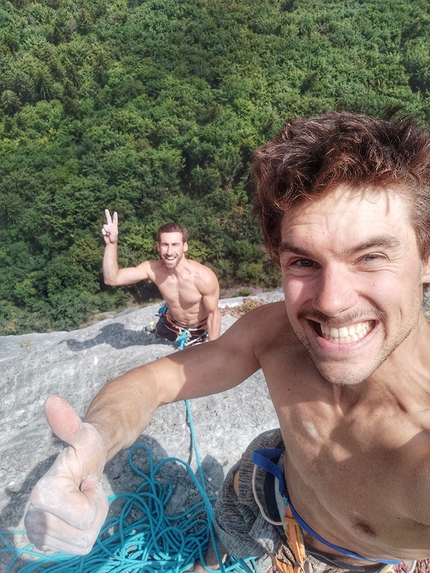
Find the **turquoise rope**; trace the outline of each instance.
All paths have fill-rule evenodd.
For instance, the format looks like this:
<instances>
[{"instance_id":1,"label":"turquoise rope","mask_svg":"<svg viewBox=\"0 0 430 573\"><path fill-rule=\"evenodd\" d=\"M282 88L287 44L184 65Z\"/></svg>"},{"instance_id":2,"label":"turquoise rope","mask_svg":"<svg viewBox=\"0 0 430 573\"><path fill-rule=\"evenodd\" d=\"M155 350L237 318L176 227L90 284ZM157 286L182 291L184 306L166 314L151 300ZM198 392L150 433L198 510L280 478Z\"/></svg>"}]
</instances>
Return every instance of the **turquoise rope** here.
<instances>
[{"instance_id":1,"label":"turquoise rope","mask_svg":"<svg viewBox=\"0 0 430 573\"><path fill-rule=\"evenodd\" d=\"M179 350L183 350L190 337L189 333L185 330L181 330L181 332L177 339L176 338L175 344L177 344L179 348Z\"/></svg>"},{"instance_id":2,"label":"turquoise rope","mask_svg":"<svg viewBox=\"0 0 430 573\"><path fill-rule=\"evenodd\" d=\"M120 515L106 520L91 552L84 557L61 553L48 556L40 553L30 544L23 548L15 548L7 538L12 535L26 534L26 531L0 531L0 555L12 555L5 573L160 573L184 573L199 559L203 565L209 537L212 539L220 567L220 573L256 573L258 569L254 559L237 560L230 557L223 565L213 527L214 517L212 505L214 498L207 497L189 401L185 401L193 446L196 457L199 479L195 476L189 464L175 457L166 458L155 466L150 449L142 444L135 445L129 452L128 461L133 471L143 480L135 493L124 493L108 496L109 503L122 502ZM185 468L201 499L179 515L166 515L166 506L172 496L172 485L162 486L156 475L167 463L177 463ZM146 452L150 464L147 475L135 465L136 453Z\"/></svg>"},{"instance_id":3,"label":"turquoise rope","mask_svg":"<svg viewBox=\"0 0 430 573\"><path fill-rule=\"evenodd\" d=\"M209 532L219 565L221 573L225 573L225 569L220 552L213 526L214 520L214 514L212 506L208 499L206 490L205 489L205 484L203 472L198 450L195 431L193 421L190 404L188 400L185 401L193 447L195 453L200 482L204 491L202 498L205 502L206 510L208 518L208 524ZM200 558L201 562L203 563L205 559Z\"/></svg>"}]
</instances>

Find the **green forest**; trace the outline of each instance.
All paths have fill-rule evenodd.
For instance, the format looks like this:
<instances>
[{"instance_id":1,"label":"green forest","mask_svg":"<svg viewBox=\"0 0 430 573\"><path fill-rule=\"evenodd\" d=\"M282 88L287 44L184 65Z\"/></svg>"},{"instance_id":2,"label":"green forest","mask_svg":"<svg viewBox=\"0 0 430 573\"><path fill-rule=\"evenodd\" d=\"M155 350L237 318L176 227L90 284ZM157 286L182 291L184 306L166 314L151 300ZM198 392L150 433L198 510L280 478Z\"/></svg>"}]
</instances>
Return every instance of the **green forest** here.
<instances>
[{"instance_id":1,"label":"green forest","mask_svg":"<svg viewBox=\"0 0 430 573\"><path fill-rule=\"evenodd\" d=\"M127 267L156 256L155 231L162 222L179 221L190 230L190 257L213 268L223 287L254 285L269 289L279 285L279 273L263 250L260 232L251 215L252 183L248 174L254 148L275 135L285 121L335 109L355 110L374 115L391 106L416 115L424 125L430 122L430 6L426 0L15 0L0 0L0 335L79 328L91 315L149 301L154 294L145 284L124 288L105 287L101 273L104 244L101 232L105 208L119 212L119 265Z\"/></svg>"}]
</instances>

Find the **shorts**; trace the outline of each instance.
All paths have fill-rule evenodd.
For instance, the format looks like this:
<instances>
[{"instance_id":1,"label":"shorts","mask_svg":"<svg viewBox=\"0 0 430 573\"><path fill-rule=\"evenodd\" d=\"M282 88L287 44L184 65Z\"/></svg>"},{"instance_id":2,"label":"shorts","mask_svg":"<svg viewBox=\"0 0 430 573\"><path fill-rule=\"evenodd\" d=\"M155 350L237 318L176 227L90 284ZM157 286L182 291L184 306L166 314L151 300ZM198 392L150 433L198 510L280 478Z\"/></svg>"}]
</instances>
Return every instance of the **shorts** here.
<instances>
[{"instance_id":1,"label":"shorts","mask_svg":"<svg viewBox=\"0 0 430 573\"><path fill-rule=\"evenodd\" d=\"M172 316L168 308L167 311L161 315L155 327L155 332L160 336L172 342L176 342L180 346L187 346L194 343L201 342L205 342L207 338L207 321L205 320L197 325L184 325L176 321Z\"/></svg>"},{"instance_id":2,"label":"shorts","mask_svg":"<svg viewBox=\"0 0 430 573\"><path fill-rule=\"evenodd\" d=\"M252 556L257 559L259 570L264 573L270 569L272 564L272 557L276 556L282 561L293 561L294 557L288 545L283 526L271 524L262 514L255 500L252 488L252 476L256 466L255 486L256 495L266 516L274 522L281 522L284 516L280 517L274 491L275 486L274 477L259 467L254 465L252 461L253 450L284 447L280 429L274 429L261 434L253 440L237 463L229 471L225 479L222 490L215 504L215 529L220 542L222 551L238 559L243 559ZM430 573L430 559L414 562L403 562L398 565L388 566L384 564L353 566L327 554L307 549L305 569L317 573L338 573L355 571L361 573L373 573L389 569L394 573L405 573L413 569L416 573ZM236 495L233 484L234 475L239 470L238 494Z\"/></svg>"},{"instance_id":3,"label":"shorts","mask_svg":"<svg viewBox=\"0 0 430 573\"><path fill-rule=\"evenodd\" d=\"M258 560L259 569L266 571L271 565L270 555L276 554L279 548L286 543L283 527L270 524L262 515L255 501L251 485L254 466L252 462L252 454L255 449L260 449L278 447L283 441L279 430L272 430L262 434L253 440L237 463L231 468L226 477L220 494L215 505L215 529L218 536L226 553L238 559L243 559L252 556ZM264 500L264 485L266 473L262 468L257 468L256 483L257 496L260 500ZM236 495L233 484L234 475L240 469L238 489L238 495ZM279 521L279 517L273 521Z\"/></svg>"}]
</instances>

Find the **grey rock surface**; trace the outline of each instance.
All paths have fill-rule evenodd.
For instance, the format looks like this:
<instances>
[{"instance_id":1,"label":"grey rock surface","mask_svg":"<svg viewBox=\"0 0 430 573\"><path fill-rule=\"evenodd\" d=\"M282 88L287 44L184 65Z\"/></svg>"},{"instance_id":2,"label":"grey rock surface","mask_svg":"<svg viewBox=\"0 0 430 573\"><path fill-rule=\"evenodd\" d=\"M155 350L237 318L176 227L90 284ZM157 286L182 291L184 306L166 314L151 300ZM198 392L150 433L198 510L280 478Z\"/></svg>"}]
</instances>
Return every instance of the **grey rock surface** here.
<instances>
[{"instance_id":1,"label":"grey rock surface","mask_svg":"<svg viewBox=\"0 0 430 573\"><path fill-rule=\"evenodd\" d=\"M159 305L155 304L141 309L130 309L83 329L75 331L0 337L0 361L2 392L0 426L0 530L23 529L23 517L29 494L35 483L51 465L62 445L49 429L44 416L44 403L50 394L59 394L68 400L80 415L84 414L92 398L107 381L135 367L178 351L175 346L145 333L143 327L155 320ZM224 393L191 401L191 409L201 463L204 471L208 495L216 495L228 470L237 460L250 441L262 431L277 427L277 420L261 370L238 387ZM196 472L196 453L191 446L189 425L184 401L159 408L150 425L138 441L150 447L156 461L173 456L188 462ZM135 490L141 481L130 468L127 449L117 455L106 467L103 479L104 488L108 494ZM181 504L181 472L173 468L165 479L178 483L176 494L178 504ZM277 291L252 297L268 302L282 299L282 291ZM220 306L226 309L242 304L242 298L220 300ZM222 332L230 327L236 319L225 313L222 319ZM24 536L15 536L17 546L27 542ZM138 462L145 465L146 460L139 454L143 458Z\"/></svg>"}]
</instances>

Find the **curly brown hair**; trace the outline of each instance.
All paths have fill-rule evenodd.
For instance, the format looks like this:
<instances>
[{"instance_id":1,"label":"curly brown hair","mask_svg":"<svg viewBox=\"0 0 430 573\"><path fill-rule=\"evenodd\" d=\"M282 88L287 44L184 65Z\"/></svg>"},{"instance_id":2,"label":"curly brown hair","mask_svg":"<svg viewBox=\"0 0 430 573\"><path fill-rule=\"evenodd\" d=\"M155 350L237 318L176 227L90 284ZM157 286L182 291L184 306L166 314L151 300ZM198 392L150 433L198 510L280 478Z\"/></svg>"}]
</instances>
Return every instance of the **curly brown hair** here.
<instances>
[{"instance_id":1,"label":"curly brown hair","mask_svg":"<svg viewBox=\"0 0 430 573\"><path fill-rule=\"evenodd\" d=\"M430 133L409 116L396 119L378 119L354 112L328 112L310 119L299 119L285 124L279 135L256 150L251 170L255 182L254 213L261 223L266 247L275 262L279 264L278 252L281 222L284 214L292 207L303 201L324 196L340 185L356 190L368 188L378 192L386 190L402 194L410 206L410 219L414 229L421 258L426 261L430 254Z\"/></svg>"},{"instance_id":2,"label":"curly brown hair","mask_svg":"<svg viewBox=\"0 0 430 573\"><path fill-rule=\"evenodd\" d=\"M160 237L162 233L167 233L178 232L182 234L183 242L188 242L188 231L184 226L179 223L170 222L162 225L158 228L157 233L157 241L160 242Z\"/></svg>"}]
</instances>

